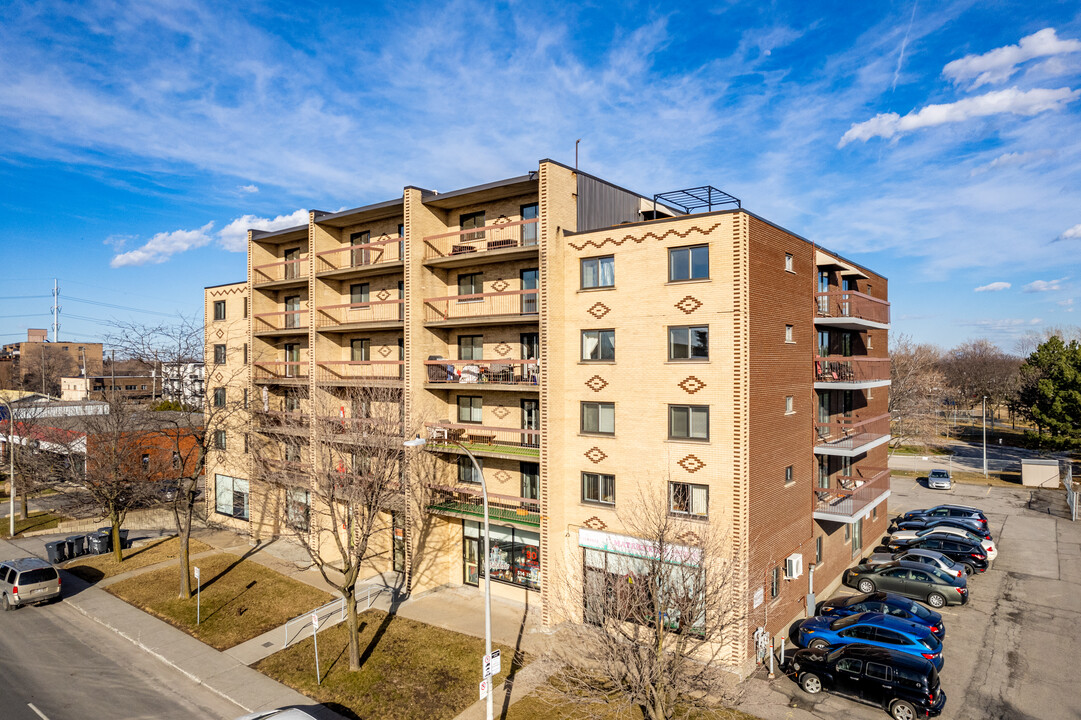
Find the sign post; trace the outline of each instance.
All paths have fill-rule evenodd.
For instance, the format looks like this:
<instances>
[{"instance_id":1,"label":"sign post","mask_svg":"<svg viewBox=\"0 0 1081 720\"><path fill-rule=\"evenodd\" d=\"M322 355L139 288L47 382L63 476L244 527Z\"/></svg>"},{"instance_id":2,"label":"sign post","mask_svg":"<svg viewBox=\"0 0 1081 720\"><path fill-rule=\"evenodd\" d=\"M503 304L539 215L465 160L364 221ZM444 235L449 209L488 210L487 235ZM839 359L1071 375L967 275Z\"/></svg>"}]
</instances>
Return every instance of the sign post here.
<instances>
[{"instance_id":1,"label":"sign post","mask_svg":"<svg viewBox=\"0 0 1081 720\"><path fill-rule=\"evenodd\" d=\"M313 639L315 654L315 659L317 678L317 684L321 686L321 675L319 661L317 638L319 624L318 613L313 612L311 616L313 629Z\"/></svg>"},{"instance_id":2,"label":"sign post","mask_svg":"<svg viewBox=\"0 0 1081 720\"><path fill-rule=\"evenodd\" d=\"M201 621L201 593L200 570L199 566L194 566L194 576L197 586L197 627Z\"/></svg>"}]
</instances>

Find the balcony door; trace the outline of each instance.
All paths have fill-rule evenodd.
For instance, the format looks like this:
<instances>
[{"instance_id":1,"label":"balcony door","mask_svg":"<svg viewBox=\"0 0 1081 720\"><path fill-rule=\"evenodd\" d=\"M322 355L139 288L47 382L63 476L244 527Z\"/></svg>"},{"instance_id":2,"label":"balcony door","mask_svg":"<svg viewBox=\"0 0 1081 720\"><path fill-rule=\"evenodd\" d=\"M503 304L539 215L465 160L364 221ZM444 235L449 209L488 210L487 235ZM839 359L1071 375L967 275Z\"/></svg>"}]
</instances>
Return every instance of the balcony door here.
<instances>
[{"instance_id":1,"label":"balcony door","mask_svg":"<svg viewBox=\"0 0 1081 720\"><path fill-rule=\"evenodd\" d=\"M521 225L521 246L533 246L537 244L537 224L533 223ZM521 217L523 221L534 220L538 219L538 203L521 205Z\"/></svg>"},{"instance_id":2,"label":"balcony door","mask_svg":"<svg viewBox=\"0 0 1081 720\"><path fill-rule=\"evenodd\" d=\"M288 343L283 346L285 363L285 377L298 377L299 373L300 351L298 343Z\"/></svg>"},{"instance_id":3,"label":"balcony door","mask_svg":"<svg viewBox=\"0 0 1081 720\"><path fill-rule=\"evenodd\" d=\"M832 429L828 426L831 421L831 404L830 400L831 394L829 391L822 391L818 393L818 424L819 422L818 434L820 438L824 439L829 437Z\"/></svg>"},{"instance_id":4,"label":"balcony door","mask_svg":"<svg viewBox=\"0 0 1081 720\"><path fill-rule=\"evenodd\" d=\"M818 274L818 293L825 293L829 291L829 283L830 277L828 271L820 271ZM819 314L825 315L829 315L829 296L820 296L818 299L818 306Z\"/></svg>"},{"instance_id":5,"label":"balcony door","mask_svg":"<svg viewBox=\"0 0 1081 720\"><path fill-rule=\"evenodd\" d=\"M285 279L296 279L300 275L299 270L300 248L292 248L284 251L284 260L285 262L283 275Z\"/></svg>"},{"instance_id":6,"label":"balcony door","mask_svg":"<svg viewBox=\"0 0 1081 720\"><path fill-rule=\"evenodd\" d=\"M539 272L537 269L527 269L521 271L521 287L523 291L538 290ZM524 292L521 296L521 314L536 314L538 311L538 296L536 292Z\"/></svg>"},{"instance_id":7,"label":"balcony door","mask_svg":"<svg viewBox=\"0 0 1081 720\"><path fill-rule=\"evenodd\" d=\"M521 399L521 428L524 430L540 430L539 400L531 399ZM539 447L539 435L533 434L521 434L521 445L524 447Z\"/></svg>"},{"instance_id":8,"label":"balcony door","mask_svg":"<svg viewBox=\"0 0 1081 720\"><path fill-rule=\"evenodd\" d=\"M350 244L352 248L350 251L350 263L352 267L367 265L371 263L371 248L366 246L370 243L370 231L354 232L350 236Z\"/></svg>"},{"instance_id":9,"label":"balcony door","mask_svg":"<svg viewBox=\"0 0 1081 720\"><path fill-rule=\"evenodd\" d=\"M300 295L288 296L284 298L285 312L285 320L284 327L288 329L294 329L300 327L299 319L300 303Z\"/></svg>"}]
</instances>

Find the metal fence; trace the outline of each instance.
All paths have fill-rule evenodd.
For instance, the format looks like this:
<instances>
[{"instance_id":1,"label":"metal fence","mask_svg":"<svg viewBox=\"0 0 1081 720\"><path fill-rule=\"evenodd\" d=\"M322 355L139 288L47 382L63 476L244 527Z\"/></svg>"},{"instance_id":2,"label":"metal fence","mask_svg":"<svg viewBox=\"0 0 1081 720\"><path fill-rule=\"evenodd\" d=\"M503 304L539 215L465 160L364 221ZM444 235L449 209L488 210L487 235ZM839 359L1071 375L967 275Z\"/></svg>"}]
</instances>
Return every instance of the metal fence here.
<instances>
[{"instance_id":1,"label":"metal fence","mask_svg":"<svg viewBox=\"0 0 1081 720\"><path fill-rule=\"evenodd\" d=\"M320 628L329 627L344 621L346 617L346 610L344 598L339 598L322 606L290 620L284 626L284 638L283 649L309 636L312 628L311 617L314 613L318 616ZM371 584L356 590L356 596L360 607L362 598L364 598L362 610L370 609L374 600L383 592L391 589L381 585Z\"/></svg>"},{"instance_id":2,"label":"metal fence","mask_svg":"<svg viewBox=\"0 0 1081 720\"><path fill-rule=\"evenodd\" d=\"M1067 504L1069 508L1071 517L1071 521L1076 521L1078 515L1079 495L1081 495L1081 490L1076 482L1072 479L1072 462L1067 459L1059 459L1059 465L1060 479L1066 494Z\"/></svg>"}]
</instances>

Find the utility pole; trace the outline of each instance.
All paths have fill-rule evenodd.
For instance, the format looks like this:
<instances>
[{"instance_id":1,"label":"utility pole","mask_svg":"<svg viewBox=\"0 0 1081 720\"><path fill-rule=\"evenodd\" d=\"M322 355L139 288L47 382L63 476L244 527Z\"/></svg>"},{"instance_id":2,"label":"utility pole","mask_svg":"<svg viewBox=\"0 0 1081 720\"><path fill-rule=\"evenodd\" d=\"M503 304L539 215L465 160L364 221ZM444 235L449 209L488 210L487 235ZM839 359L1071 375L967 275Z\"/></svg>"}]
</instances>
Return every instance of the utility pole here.
<instances>
[{"instance_id":1,"label":"utility pole","mask_svg":"<svg viewBox=\"0 0 1081 720\"><path fill-rule=\"evenodd\" d=\"M988 473L987 468L987 456L986 433L986 404L987 396L983 396L982 401L983 436L983 473L986 478Z\"/></svg>"},{"instance_id":2,"label":"utility pole","mask_svg":"<svg viewBox=\"0 0 1081 720\"><path fill-rule=\"evenodd\" d=\"M59 313L60 309L59 298L59 287L56 279L54 277L53 300L53 304L52 308L53 316L53 343L59 342L59 338L58 334L59 330Z\"/></svg>"},{"instance_id":3,"label":"utility pole","mask_svg":"<svg viewBox=\"0 0 1081 720\"><path fill-rule=\"evenodd\" d=\"M40 370L42 385L42 395L46 395L46 377L45 354L45 346L43 343L41 346L41 372Z\"/></svg>"}]
</instances>

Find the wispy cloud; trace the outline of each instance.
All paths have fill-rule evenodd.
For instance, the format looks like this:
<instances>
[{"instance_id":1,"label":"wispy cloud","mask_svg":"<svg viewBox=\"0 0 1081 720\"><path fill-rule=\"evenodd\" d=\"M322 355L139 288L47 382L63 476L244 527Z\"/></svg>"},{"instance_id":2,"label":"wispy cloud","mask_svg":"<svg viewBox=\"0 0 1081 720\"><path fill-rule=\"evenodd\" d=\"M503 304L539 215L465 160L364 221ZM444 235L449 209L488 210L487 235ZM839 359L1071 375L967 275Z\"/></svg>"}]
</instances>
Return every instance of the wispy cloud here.
<instances>
[{"instance_id":1,"label":"wispy cloud","mask_svg":"<svg viewBox=\"0 0 1081 720\"><path fill-rule=\"evenodd\" d=\"M1064 231L1055 241L1072 240L1081 238L1081 224L1077 224Z\"/></svg>"},{"instance_id":2,"label":"wispy cloud","mask_svg":"<svg viewBox=\"0 0 1081 720\"><path fill-rule=\"evenodd\" d=\"M1024 286L1023 291L1027 293L1032 293L1047 292L1061 290L1061 283L1069 278L1065 277L1053 280L1036 280Z\"/></svg>"},{"instance_id":3,"label":"wispy cloud","mask_svg":"<svg viewBox=\"0 0 1081 720\"><path fill-rule=\"evenodd\" d=\"M238 187L238 190L243 193L249 194L258 193L259 191L259 187L253 184L243 185Z\"/></svg>"},{"instance_id":4,"label":"wispy cloud","mask_svg":"<svg viewBox=\"0 0 1081 720\"><path fill-rule=\"evenodd\" d=\"M1018 44L1000 47L980 55L969 55L949 63L943 68L943 74L955 84L970 83L972 88L987 84L1005 82L1015 73L1019 65L1031 59L1071 53L1081 51L1081 40L1071 39L1059 39L1054 28L1046 28L1023 38Z\"/></svg>"},{"instance_id":5,"label":"wispy cloud","mask_svg":"<svg viewBox=\"0 0 1081 720\"><path fill-rule=\"evenodd\" d=\"M214 224L210 222L200 228L193 230L180 230L158 233L140 248L116 255L110 263L113 268L162 263L178 253L207 245L212 239L210 234Z\"/></svg>"},{"instance_id":6,"label":"wispy cloud","mask_svg":"<svg viewBox=\"0 0 1081 720\"><path fill-rule=\"evenodd\" d=\"M1014 167L1028 167L1051 159L1056 155L1053 150L1045 150L1021 152L1012 152L1001 154L985 165L973 169L970 173L971 177L996 169Z\"/></svg>"},{"instance_id":7,"label":"wispy cloud","mask_svg":"<svg viewBox=\"0 0 1081 720\"><path fill-rule=\"evenodd\" d=\"M273 218L264 218L248 214L235 219L222 228L218 235L221 247L226 250L236 252L247 252L247 231L251 229L265 231L274 231L307 224L309 217L308 211L304 209L299 209L290 214L277 216Z\"/></svg>"},{"instance_id":8,"label":"wispy cloud","mask_svg":"<svg viewBox=\"0 0 1081 720\"><path fill-rule=\"evenodd\" d=\"M912 13L911 13L904 37L901 43L896 67L893 76L891 84L891 91L895 90L902 67L906 48L914 20L917 7L917 3L913 0Z\"/></svg>"},{"instance_id":9,"label":"wispy cloud","mask_svg":"<svg viewBox=\"0 0 1081 720\"><path fill-rule=\"evenodd\" d=\"M1011 283L1002 281L994 282L989 284L975 288L974 291L978 293L983 292L998 292L1011 288Z\"/></svg>"},{"instance_id":10,"label":"wispy cloud","mask_svg":"<svg viewBox=\"0 0 1081 720\"><path fill-rule=\"evenodd\" d=\"M972 118L1003 114L1031 116L1047 111L1060 109L1067 103L1081 96L1081 90L1073 90L1069 88L1021 90L1016 87L959 100L953 103L929 105L902 116L896 113L881 113L870 120L854 124L841 138L838 148L856 140L866 141L875 137L892 138L897 134L945 124L962 122Z\"/></svg>"}]
</instances>

